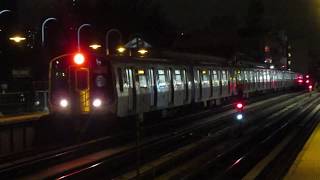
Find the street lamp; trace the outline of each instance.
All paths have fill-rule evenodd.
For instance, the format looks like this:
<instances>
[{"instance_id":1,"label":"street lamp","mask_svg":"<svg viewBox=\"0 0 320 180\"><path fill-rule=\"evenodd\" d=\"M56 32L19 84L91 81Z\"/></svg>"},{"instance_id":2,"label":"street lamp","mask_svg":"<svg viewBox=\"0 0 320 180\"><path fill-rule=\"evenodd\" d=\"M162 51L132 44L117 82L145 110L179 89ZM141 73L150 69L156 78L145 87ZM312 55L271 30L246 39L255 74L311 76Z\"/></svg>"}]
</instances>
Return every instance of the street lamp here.
<instances>
[{"instance_id":1,"label":"street lamp","mask_svg":"<svg viewBox=\"0 0 320 180\"><path fill-rule=\"evenodd\" d=\"M117 29L111 29L107 31L106 36L106 43L105 41L106 47L106 55L108 56L110 54L109 47L109 37L110 33L114 32L118 33L119 37L119 42L121 45L122 41L122 36L121 32ZM116 50L121 53L125 51L125 48L124 47L120 47Z\"/></svg>"},{"instance_id":2,"label":"street lamp","mask_svg":"<svg viewBox=\"0 0 320 180\"><path fill-rule=\"evenodd\" d=\"M78 50L80 53L80 33L82 28L92 26L89 24L83 24L78 28L77 32L77 36L78 46Z\"/></svg>"},{"instance_id":3,"label":"street lamp","mask_svg":"<svg viewBox=\"0 0 320 180\"><path fill-rule=\"evenodd\" d=\"M10 37L9 40L16 42L14 43L19 43L27 39L25 37L17 36L12 36L14 37Z\"/></svg>"},{"instance_id":4,"label":"street lamp","mask_svg":"<svg viewBox=\"0 0 320 180\"><path fill-rule=\"evenodd\" d=\"M117 51L121 54L126 50L123 46L121 46L117 48Z\"/></svg>"},{"instance_id":5,"label":"street lamp","mask_svg":"<svg viewBox=\"0 0 320 180\"><path fill-rule=\"evenodd\" d=\"M142 56L143 56L148 53L148 50L147 50L143 48L142 48L138 50L138 53Z\"/></svg>"},{"instance_id":6,"label":"street lamp","mask_svg":"<svg viewBox=\"0 0 320 180\"><path fill-rule=\"evenodd\" d=\"M96 50L102 47L101 45L97 44L91 44L89 47L95 50Z\"/></svg>"},{"instance_id":7,"label":"street lamp","mask_svg":"<svg viewBox=\"0 0 320 180\"><path fill-rule=\"evenodd\" d=\"M54 18L50 17L52 18L48 18L45 20L44 21L42 24L42 46L44 46L45 38L45 32L44 31L45 25L47 22L56 20L58 19Z\"/></svg>"}]
</instances>

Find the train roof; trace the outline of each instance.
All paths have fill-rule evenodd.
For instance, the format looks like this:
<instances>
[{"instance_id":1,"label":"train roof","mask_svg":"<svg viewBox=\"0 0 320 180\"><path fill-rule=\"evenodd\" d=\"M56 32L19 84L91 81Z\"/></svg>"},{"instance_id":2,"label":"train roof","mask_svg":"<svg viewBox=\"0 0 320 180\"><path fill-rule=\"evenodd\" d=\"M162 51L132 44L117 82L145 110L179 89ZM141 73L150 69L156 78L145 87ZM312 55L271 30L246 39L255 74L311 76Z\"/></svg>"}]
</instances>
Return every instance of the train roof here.
<instances>
[{"instance_id":1,"label":"train roof","mask_svg":"<svg viewBox=\"0 0 320 180\"><path fill-rule=\"evenodd\" d=\"M229 67L235 67L250 68L254 68L267 69L266 65L261 64L257 63L252 63L248 62L240 61L240 64L236 65L234 65L231 61L227 61L227 59L223 60L220 58L205 56L199 56L195 55L197 56L186 56L164 57L141 57L119 56L111 56L106 58L110 60L113 62L119 62L131 64L135 63L149 63L156 64L154 63L165 64L169 64L184 65L189 64L203 66L209 65L208 66Z\"/></svg>"},{"instance_id":2,"label":"train roof","mask_svg":"<svg viewBox=\"0 0 320 180\"><path fill-rule=\"evenodd\" d=\"M104 54L90 53L90 57L99 57L102 59L108 60L113 63L122 62L120 63L134 64L139 63L146 64L148 63L157 64L155 63L164 64L189 65L189 64L197 66L197 65L202 66L209 65L207 66L229 67L253 68L264 69L268 69L268 67L264 64L239 60L236 65L232 60L224 58L212 56L203 55L187 53L182 53L166 51L162 53L162 55L158 57L143 57L121 56L110 56L106 57ZM59 57L71 56L74 54L68 54Z\"/></svg>"}]
</instances>

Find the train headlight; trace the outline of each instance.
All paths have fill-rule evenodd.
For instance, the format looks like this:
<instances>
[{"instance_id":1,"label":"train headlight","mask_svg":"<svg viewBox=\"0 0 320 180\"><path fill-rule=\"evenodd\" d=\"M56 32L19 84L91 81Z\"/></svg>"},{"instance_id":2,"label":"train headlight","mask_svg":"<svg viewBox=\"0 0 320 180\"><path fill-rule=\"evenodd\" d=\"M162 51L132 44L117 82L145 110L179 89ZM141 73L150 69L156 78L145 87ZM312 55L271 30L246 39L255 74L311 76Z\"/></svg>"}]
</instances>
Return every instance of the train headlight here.
<instances>
[{"instance_id":1,"label":"train headlight","mask_svg":"<svg viewBox=\"0 0 320 180\"><path fill-rule=\"evenodd\" d=\"M101 99L97 98L96 100L95 98L92 104L93 106L97 108L101 106L102 104L102 103Z\"/></svg>"},{"instance_id":2,"label":"train headlight","mask_svg":"<svg viewBox=\"0 0 320 180\"><path fill-rule=\"evenodd\" d=\"M236 119L238 120L242 120L243 118L243 114L240 113L236 115Z\"/></svg>"},{"instance_id":3,"label":"train headlight","mask_svg":"<svg viewBox=\"0 0 320 180\"><path fill-rule=\"evenodd\" d=\"M61 99L59 103L62 108L64 108L68 107L69 104L68 100L64 99Z\"/></svg>"}]
</instances>

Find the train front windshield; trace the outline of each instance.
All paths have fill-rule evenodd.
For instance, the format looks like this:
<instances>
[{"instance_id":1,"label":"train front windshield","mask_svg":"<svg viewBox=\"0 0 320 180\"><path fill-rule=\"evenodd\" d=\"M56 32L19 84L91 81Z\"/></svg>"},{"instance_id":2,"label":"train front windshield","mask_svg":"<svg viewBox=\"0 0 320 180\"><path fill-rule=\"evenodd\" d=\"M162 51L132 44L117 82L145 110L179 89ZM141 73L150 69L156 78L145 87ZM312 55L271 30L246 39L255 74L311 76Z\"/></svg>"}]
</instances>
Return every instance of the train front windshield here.
<instances>
[{"instance_id":1,"label":"train front windshield","mask_svg":"<svg viewBox=\"0 0 320 180\"><path fill-rule=\"evenodd\" d=\"M69 92L69 85L68 80L69 76L68 69L69 64L67 60L64 59L66 58L60 58L51 62L50 66L49 75L49 79L50 83L49 87L50 103L51 110L54 110L51 108L58 106L65 108L70 105Z\"/></svg>"}]
</instances>

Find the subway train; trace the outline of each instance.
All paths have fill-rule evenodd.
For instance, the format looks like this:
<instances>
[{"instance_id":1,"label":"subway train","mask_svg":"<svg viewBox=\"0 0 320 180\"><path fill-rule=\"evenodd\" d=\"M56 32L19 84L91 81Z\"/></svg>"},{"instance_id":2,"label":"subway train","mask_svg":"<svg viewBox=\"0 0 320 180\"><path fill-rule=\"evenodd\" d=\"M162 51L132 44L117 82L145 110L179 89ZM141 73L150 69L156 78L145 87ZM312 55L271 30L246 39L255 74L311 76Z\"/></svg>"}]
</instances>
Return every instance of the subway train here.
<instances>
[{"instance_id":1,"label":"subway train","mask_svg":"<svg viewBox=\"0 0 320 180\"><path fill-rule=\"evenodd\" d=\"M229 97L236 96L240 87L244 95L258 91L279 90L286 89L295 86L298 74L290 71L287 71L254 67L232 67L214 62L195 60L191 60L138 57L113 56L107 57L94 54L86 54L76 53L62 55L51 60L49 70L49 104L50 112L56 114L84 115L111 114L117 117L126 117L154 111L166 111L171 109L194 104L201 104L206 105L218 102Z\"/></svg>"}]
</instances>

